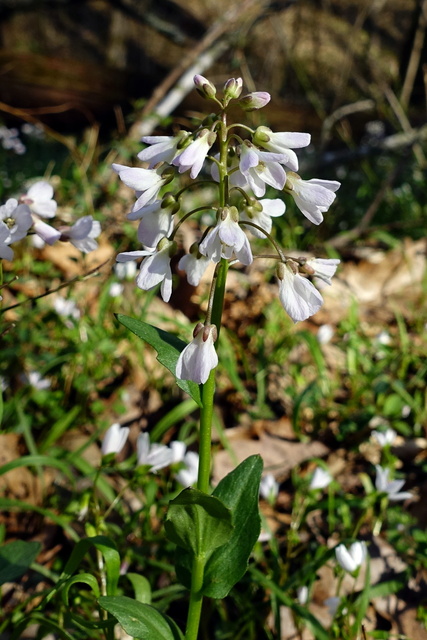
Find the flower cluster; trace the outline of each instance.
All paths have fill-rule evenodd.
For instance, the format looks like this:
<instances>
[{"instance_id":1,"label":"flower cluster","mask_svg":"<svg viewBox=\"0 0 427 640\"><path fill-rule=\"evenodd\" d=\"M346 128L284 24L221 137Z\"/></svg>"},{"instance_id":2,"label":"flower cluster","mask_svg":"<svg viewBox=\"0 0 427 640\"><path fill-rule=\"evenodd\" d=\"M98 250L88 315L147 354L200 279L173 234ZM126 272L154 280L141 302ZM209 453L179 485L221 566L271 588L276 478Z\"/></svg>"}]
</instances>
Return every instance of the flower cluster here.
<instances>
[{"instance_id":1,"label":"flower cluster","mask_svg":"<svg viewBox=\"0 0 427 640\"><path fill-rule=\"evenodd\" d=\"M29 188L27 193L20 196L19 200L15 198L8 199L4 205L0 206L0 258L11 261L15 255L10 245L31 234L38 238L38 242L41 246L45 243L52 245L58 240L71 242L77 248L85 254L97 249L98 245L95 239L100 233L101 229L99 222L93 220L92 216L88 215L81 218L72 226L60 226L57 230L44 220L54 218L57 210L57 204L53 197L54 193L51 185L45 181L38 181Z\"/></svg>"},{"instance_id":2,"label":"flower cluster","mask_svg":"<svg viewBox=\"0 0 427 640\"><path fill-rule=\"evenodd\" d=\"M163 301L169 301L172 291L171 259L178 253L177 232L183 221L205 209L215 214L215 222L201 231L200 238L178 262L178 268L184 272L190 284L197 287L209 264L217 265L223 261L238 261L245 265L251 264L254 258L248 234L269 240L274 247L276 260L280 302L294 322L305 320L318 311L323 302L322 296L311 280L329 285L339 263L337 259L297 258L287 257L271 236L273 218L284 215L286 208L283 198L265 198L268 186L291 196L302 213L312 223L318 225L335 198L340 182L319 179L303 180L298 173L299 165L295 149L306 147L310 142L310 134L297 132L274 132L264 125L254 129L238 124L227 125L227 107L233 100L245 111L263 108L271 98L266 92L254 92L241 97L242 82L241 78L231 78L225 83L222 98L218 97L216 87L206 78L195 76L194 80L197 91L220 108L218 116L212 114L203 120L194 132L180 131L173 136L146 136L141 139L148 146L137 155L144 167L130 167L113 163L113 168L124 183L135 191L135 202L127 218L139 221L138 237L143 249L121 253L116 257L120 263L143 258L136 282L139 289L148 290L160 284ZM177 377L204 383L217 361L212 352L215 336L210 328L209 313L204 329L195 333L193 346L183 353L178 363ZM189 185L174 194L170 189L176 174L188 172L193 180L201 174L208 161L211 178L218 183L218 200L210 207L198 207L192 211L183 210L182 195ZM209 364L202 363L201 350L208 355ZM243 131L250 133L244 140L241 136Z\"/></svg>"},{"instance_id":3,"label":"flower cluster","mask_svg":"<svg viewBox=\"0 0 427 640\"><path fill-rule=\"evenodd\" d=\"M150 443L149 433L143 432L137 437L137 467L146 467L149 471L154 473L170 465L175 465L177 469L175 476L178 482L184 486L189 486L196 483L198 474L199 458L197 452L187 451L185 443L180 441L173 441L170 446L157 443ZM104 436L101 447L101 452L103 456L113 456L121 451L125 445L129 435L129 427L121 427L119 423L114 423L109 427Z\"/></svg>"}]
</instances>

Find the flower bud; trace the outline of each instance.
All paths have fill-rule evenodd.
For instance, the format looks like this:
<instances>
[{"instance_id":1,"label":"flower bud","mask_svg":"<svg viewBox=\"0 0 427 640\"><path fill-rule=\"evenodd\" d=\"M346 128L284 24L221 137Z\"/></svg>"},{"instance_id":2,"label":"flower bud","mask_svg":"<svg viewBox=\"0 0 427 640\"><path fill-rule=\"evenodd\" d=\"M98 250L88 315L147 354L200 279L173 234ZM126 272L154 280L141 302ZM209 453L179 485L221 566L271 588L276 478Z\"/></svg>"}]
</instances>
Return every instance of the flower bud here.
<instances>
[{"instance_id":1,"label":"flower bud","mask_svg":"<svg viewBox=\"0 0 427 640\"><path fill-rule=\"evenodd\" d=\"M169 208L172 215L176 214L179 210L180 209L180 205L173 194L173 193L169 192L164 195L164 196L161 203L161 209L165 209Z\"/></svg>"},{"instance_id":2,"label":"flower bud","mask_svg":"<svg viewBox=\"0 0 427 640\"><path fill-rule=\"evenodd\" d=\"M204 77L200 75L195 75L193 80L196 87L196 89L201 96L207 99L210 99L216 96L216 89L214 85L208 80Z\"/></svg>"},{"instance_id":3,"label":"flower bud","mask_svg":"<svg viewBox=\"0 0 427 640\"><path fill-rule=\"evenodd\" d=\"M271 139L269 135L272 131L267 127L263 126L259 126L254 133L252 137L252 140L255 145L263 146L263 144L268 143Z\"/></svg>"},{"instance_id":4,"label":"flower bud","mask_svg":"<svg viewBox=\"0 0 427 640\"><path fill-rule=\"evenodd\" d=\"M270 94L266 92L253 92L248 94L239 100L239 104L243 110L247 111L251 111L260 109L267 105L271 98Z\"/></svg>"},{"instance_id":5,"label":"flower bud","mask_svg":"<svg viewBox=\"0 0 427 640\"><path fill-rule=\"evenodd\" d=\"M163 183L166 184L172 181L175 176L175 172L173 168L171 167L167 167L161 174L161 178L166 181Z\"/></svg>"},{"instance_id":6,"label":"flower bud","mask_svg":"<svg viewBox=\"0 0 427 640\"><path fill-rule=\"evenodd\" d=\"M240 97L242 91L242 87L243 83L242 78L231 78L226 81L224 88L224 97L228 99L227 102L232 99L236 99Z\"/></svg>"}]
</instances>

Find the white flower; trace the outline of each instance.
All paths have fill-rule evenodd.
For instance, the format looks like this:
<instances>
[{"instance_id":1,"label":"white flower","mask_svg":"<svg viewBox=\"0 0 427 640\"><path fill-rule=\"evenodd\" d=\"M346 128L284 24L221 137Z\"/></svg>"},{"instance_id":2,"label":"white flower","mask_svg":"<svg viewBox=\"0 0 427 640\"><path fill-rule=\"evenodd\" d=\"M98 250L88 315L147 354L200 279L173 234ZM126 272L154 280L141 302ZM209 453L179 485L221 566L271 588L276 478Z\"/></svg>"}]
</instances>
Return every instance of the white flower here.
<instances>
[{"instance_id":1,"label":"white flower","mask_svg":"<svg viewBox=\"0 0 427 640\"><path fill-rule=\"evenodd\" d=\"M318 331L316 335L316 338L320 345L321 344L328 344L334 335L334 330L331 324L324 324L320 326Z\"/></svg>"},{"instance_id":2,"label":"white flower","mask_svg":"<svg viewBox=\"0 0 427 640\"><path fill-rule=\"evenodd\" d=\"M237 209L234 207L225 207L219 211L219 220L217 225L209 231L199 247L200 253L208 257L215 263L219 262L222 257L230 259L234 254L239 261L246 265L251 264L253 260L251 248L247 237L245 233L238 224L239 217Z\"/></svg>"},{"instance_id":3,"label":"white flower","mask_svg":"<svg viewBox=\"0 0 427 640\"><path fill-rule=\"evenodd\" d=\"M178 359L176 367L176 378L184 380L191 380L199 384L204 384L207 380L212 369L216 367L218 363L218 357L214 345L217 335L217 330L215 325L203 325L199 323L196 327L193 334L194 338L183 350Z\"/></svg>"},{"instance_id":4,"label":"white flower","mask_svg":"<svg viewBox=\"0 0 427 640\"><path fill-rule=\"evenodd\" d=\"M138 158L142 161L149 162L149 168L151 169L160 162L164 162L170 164L178 152L177 147L182 145L186 137L190 135L187 131L181 131L176 137L166 136L145 136L142 138L142 142L151 145L138 154Z\"/></svg>"},{"instance_id":5,"label":"white flower","mask_svg":"<svg viewBox=\"0 0 427 640\"><path fill-rule=\"evenodd\" d=\"M166 237L172 232L173 224L171 209L170 207L162 208L162 200L158 200L139 209L133 208L132 212L127 216L129 220L140 220L138 231L138 239L144 246L151 247L155 247L162 237Z\"/></svg>"},{"instance_id":6,"label":"white flower","mask_svg":"<svg viewBox=\"0 0 427 640\"><path fill-rule=\"evenodd\" d=\"M145 257L141 265L136 281L138 287L143 290L149 290L161 283L161 295L165 303L169 301L172 291L172 274L170 264L171 257L176 253L176 243L163 238L159 243L156 249L126 252L118 254L116 260L119 262L125 262L140 257Z\"/></svg>"},{"instance_id":7,"label":"white flower","mask_svg":"<svg viewBox=\"0 0 427 640\"><path fill-rule=\"evenodd\" d=\"M322 180L319 179L303 180L296 173L288 172L285 190L292 196L297 206L306 217L314 224L319 225L323 220L323 215L329 208L335 199L335 192L340 187L340 183L336 181Z\"/></svg>"},{"instance_id":8,"label":"white flower","mask_svg":"<svg viewBox=\"0 0 427 640\"><path fill-rule=\"evenodd\" d=\"M279 282L279 298L285 310L294 322L302 321L313 315L319 310L323 303L323 298L311 282L293 270L288 261L287 263L279 263L277 269L277 275Z\"/></svg>"},{"instance_id":9,"label":"white flower","mask_svg":"<svg viewBox=\"0 0 427 640\"><path fill-rule=\"evenodd\" d=\"M189 253L181 257L178 263L178 268L184 271L187 275L187 281L193 286L198 286L208 266L211 262L210 258L203 255L199 252L199 248L197 243L194 243L190 248Z\"/></svg>"},{"instance_id":10,"label":"white flower","mask_svg":"<svg viewBox=\"0 0 427 640\"><path fill-rule=\"evenodd\" d=\"M159 192L163 185L167 184L173 177L169 170L161 172L161 167L155 170L140 168L132 168L118 164L113 164L111 168L119 174L120 179L128 186L136 191L138 199L134 206L134 210L140 209L146 205L152 203L157 199Z\"/></svg>"},{"instance_id":11,"label":"white flower","mask_svg":"<svg viewBox=\"0 0 427 640\"><path fill-rule=\"evenodd\" d=\"M257 197L262 197L265 193L267 184L281 191L286 183L286 174L280 163L285 157L281 154L260 151L246 140L245 143L239 147L240 151L240 160L239 167L240 171L246 179L249 186Z\"/></svg>"},{"instance_id":12,"label":"white flower","mask_svg":"<svg viewBox=\"0 0 427 640\"><path fill-rule=\"evenodd\" d=\"M392 445L396 438L397 434L395 430L391 428L387 428L385 432L374 430L370 433L380 446L384 448L385 446Z\"/></svg>"},{"instance_id":13,"label":"white flower","mask_svg":"<svg viewBox=\"0 0 427 640\"><path fill-rule=\"evenodd\" d=\"M389 480L390 469L383 469L380 465L375 465L376 471L376 477L375 484L376 488L379 492L387 494L389 500L394 502L401 501L412 498L412 494L409 492L399 492L405 483L405 480Z\"/></svg>"},{"instance_id":14,"label":"white flower","mask_svg":"<svg viewBox=\"0 0 427 640\"><path fill-rule=\"evenodd\" d=\"M109 296L114 298L120 296L123 292L124 288L123 284L116 282L110 284L108 292Z\"/></svg>"},{"instance_id":15,"label":"white flower","mask_svg":"<svg viewBox=\"0 0 427 640\"><path fill-rule=\"evenodd\" d=\"M73 226L61 229L61 240L68 240L78 249L84 253L88 253L97 249L98 245L94 238L98 237L101 232L101 226L98 221L94 221L92 215L81 217Z\"/></svg>"},{"instance_id":16,"label":"white flower","mask_svg":"<svg viewBox=\"0 0 427 640\"><path fill-rule=\"evenodd\" d=\"M197 138L184 149L180 154L176 156L172 162L172 164L178 167L179 173L182 173L191 168L190 175L192 179L196 178L200 172L206 157L209 151L216 139L217 135L207 129L203 129Z\"/></svg>"},{"instance_id":17,"label":"white flower","mask_svg":"<svg viewBox=\"0 0 427 640\"><path fill-rule=\"evenodd\" d=\"M308 587L305 585L298 587L297 592L297 597L298 601L301 605L305 605L307 603L309 594Z\"/></svg>"},{"instance_id":18,"label":"white flower","mask_svg":"<svg viewBox=\"0 0 427 640\"><path fill-rule=\"evenodd\" d=\"M273 474L267 474L261 478L260 487L259 486L260 495L266 500L270 502L274 502L278 495L279 491L279 485L275 478Z\"/></svg>"},{"instance_id":19,"label":"white flower","mask_svg":"<svg viewBox=\"0 0 427 640\"><path fill-rule=\"evenodd\" d=\"M197 453L192 451L188 451L185 455L183 461L184 467L178 471L176 475L176 479L182 486L186 487L194 485L197 481L198 477L199 457Z\"/></svg>"},{"instance_id":20,"label":"white flower","mask_svg":"<svg viewBox=\"0 0 427 640\"><path fill-rule=\"evenodd\" d=\"M329 613L332 617L334 617L339 607L341 602L341 598L337 597L330 597L325 600L323 604L327 606Z\"/></svg>"},{"instance_id":21,"label":"white flower","mask_svg":"<svg viewBox=\"0 0 427 640\"><path fill-rule=\"evenodd\" d=\"M272 228L272 217L278 217L284 214L286 207L285 203L279 199L268 199L266 198L258 201L251 197L251 201L249 205L245 206L240 214L240 218L242 221L246 220L255 224L262 228L268 233L270 233ZM247 225L248 230L255 236L259 238L265 239L265 234L250 225Z\"/></svg>"},{"instance_id":22,"label":"white flower","mask_svg":"<svg viewBox=\"0 0 427 640\"><path fill-rule=\"evenodd\" d=\"M329 485L332 480L332 476L329 472L321 467L317 467L314 472L311 480L309 486L310 489L321 489L325 488Z\"/></svg>"},{"instance_id":23,"label":"white flower","mask_svg":"<svg viewBox=\"0 0 427 640\"><path fill-rule=\"evenodd\" d=\"M173 452L167 446L156 443L150 444L149 435L147 432L142 432L137 439L137 466L145 465L150 466L150 471L155 472L169 465L173 462Z\"/></svg>"},{"instance_id":24,"label":"white flower","mask_svg":"<svg viewBox=\"0 0 427 640\"><path fill-rule=\"evenodd\" d=\"M335 552L336 558L340 566L345 570L352 573L358 569L366 558L367 553L366 546L364 542L357 541L352 544L348 550L343 544L341 544L335 548Z\"/></svg>"},{"instance_id":25,"label":"white flower","mask_svg":"<svg viewBox=\"0 0 427 640\"><path fill-rule=\"evenodd\" d=\"M183 461L185 456L186 450L186 444L181 441L176 440L171 442L170 447L172 454L172 463L178 463Z\"/></svg>"},{"instance_id":26,"label":"white flower","mask_svg":"<svg viewBox=\"0 0 427 640\"><path fill-rule=\"evenodd\" d=\"M295 153L292 149L305 147L310 145L311 134L295 132L274 132L266 126L259 126L255 132L252 139L255 144L264 148L271 152L282 154L284 157L282 163L293 171L298 171L298 159Z\"/></svg>"},{"instance_id":27,"label":"white flower","mask_svg":"<svg viewBox=\"0 0 427 640\"><path fill-rule=\"evenodd\" d=\"M339 259L329 259L313 258L309 258L304 265L305 270L311 275L315 276L328 285L332 285L331 279L335 273L337 268L340 261Z\"/></svg>"},{"instance_id":28,"label":"white flower","mask_svg":"<svg viewBox=\"0 0 427 640\"><path fill-rule=\"evenodd\" d=\"M103 455L105 455L113 453L118 454L123 448L127 440L129 433L129 427L121 427L119 423L113 423L106 432L103 439L101 450Z\"/></svg>"},{"instance_id":29,"label":"white flower","mask_svg":"<svg viewBox=\"0 0 427 640\"><path fill-rule=\"evenodd\" d=\"M38 181L29 188L27 193L20 198L21 202L27 204L34 213L45 218L52 218L55 216L57 208L57 204L53 197L54 191L52 186L47 181Z\"/></svg>"},{"instance_id":30,"label":"white flower","mask_svg":"<svg viewBox=\"0 0 427 640\"><path fill-rule=\"evenodd\" d=\"M53 305L55 310L58 314L64 317L70 317L75 320L78 320L80 317L80 311L77 306L75 301L71 299L66 299L62 296L58 296L53 300Z\"/></svg>"},{"instance_id":31,"label":"white flower","mask_svg":"<svg viewBox=\"0 0 427 640\"><path fill-rule=\"evenodd\" d=\"M117 277L121 280L126 279L132 279L136 275L137 269L137 262L134 260L130 260L122 263L116 263L114 267L115 272Z\"/></svg>"},{"instance_id":32,"label":"white flower","mask_svg":"<svg viewBox=\"0 0 427 640\"><path fill-rule=\"evenodd\" d=\"M18 204L18 201L14 198L9 198L4 205L0 206L0 220L5 224L9 231L11 239L10 243L18 241L25 237L33 222L30 210L25 204Z\"/></svg>"},{"instance_id":33,"label":"white flower","mask_svg":"<svg viewBox=\"0 0 427 640\"><path fill-rule=\"evenodd\" d=\"M0 221L0 259L12 260L14 254L12 249L8 246L11 241L11 237L10 232L8 228L4 222Z\"/></svg>"},{"instance_id":34,"label":"white flower","mask_svg":"<svg viewBox=\"0 0 427 640\"><path fill-rule=\"evenodd\" d=\"M51 381L47 378L43 378L38 371L33 371L28 373L28 381L30 385L34 388L38 390L45 390L51 387Z\"/></svg>"}]
</instances>

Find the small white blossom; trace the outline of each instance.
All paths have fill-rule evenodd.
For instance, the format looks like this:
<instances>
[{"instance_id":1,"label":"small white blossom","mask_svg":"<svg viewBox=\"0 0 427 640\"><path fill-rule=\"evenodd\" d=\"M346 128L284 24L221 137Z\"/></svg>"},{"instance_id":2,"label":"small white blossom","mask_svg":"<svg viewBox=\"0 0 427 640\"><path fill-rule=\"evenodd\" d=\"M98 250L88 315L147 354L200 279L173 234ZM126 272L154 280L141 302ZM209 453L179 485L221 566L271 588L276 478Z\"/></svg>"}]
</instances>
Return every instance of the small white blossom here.
<instances>
[{"instance_id":1,"label":"small white blossom","mask_svg":"<svg viewBox=\"0 0 427 640\"><path fill-rule=\"evenodd\" d=\"M337 268L340 261L339 259L329 259L313 258L309 258L305 263L304 267L309 274L315 276L328 285L332 285L331 279L335 273Z\"/></svg>"},{"instance_id":2,"label":"small white blossom","mask_svg":"<svg viewBox=\"0 0 427 640\"><path fill-rule=\"evenodd\" d=\"M10 243L13 243L22 239L27 235L27 233L33 222L30 210L25 204L18 204L18 201L14 198L9 198L4 205L0 206L0 220L8 227L11 238Z\"/></svg>"},{"instance_id":3,"label":"small white blossom","mask_svg":"<svg viewBox=\"0 0 427 640\"><path fill-rule=\"evenodd\" d=\"M101 450L103 455L105 455L113 453L118 454L123 448L127 440L129 433L129 427L121 427L119 423L113 423L106 432L103 439Z\"/></svg>"},{"instance_id":4,"label":"small white blossom","mask_svg":"<svg viewBox=\"0 0 427 640\"><path fill-rule=\"evenodd\" d=\"M246 180L249 186L257 197L262 197L265 193L267 184L281 191L286 183L286 173L280 163L285 157L281 154L277 154L269 152L264 152L259 150L248 142L246 140L245 143L239 147L240 153L240 157L239 170Z\"/></svg>"},{"instance_id":5,"label":"small white blossom","mask_svg":"<svg viewBox=\"0 0 427 640\"><path fill-rule=\"evenodd\" d=\"M34 213L44 218L52 218L55 216L57 208L57 204L53 197L54 193L53 187L47 181L38 181L29 188L27 194L21 196L20 201L28 205L33 212Z\"/></svg>"},{"instance_id":6,"label":"small white blossom","mask_svg":"<svg viewBox=\"0 0 427 640\"><path fill-rule=\"evenodd\" d=\"M198 477L199 461L199 456L196 452L188 451L185 455L183 461L184 467L176 473L176 479L182 486L186 487L194 485L197 481Z\"/></svg>"},{"instance_id":7,"label":"small white blossom","mask_svg":"<svg viewBox=\"0 0 427 640\"><path fill-rule=\"evenodd\" d=\"M123 294L124 288L123 284L116 282L110 284L108 292L109 296L113 298L117 297Z\"/></svg>"},{"instance_id":8,"label":"small white blossom","mask_svg":"<svg viewBox=\"0 0 427 640\"><path fill-rule=\"evenodd\" d=\"M149 434L146 432L142 432L137 439L137 466L146 465L150 467L150 471L155 472L169 465L173 462L173 453L169 447L156 443L150 444Z\"/></svg>"},{"instance_id":9,"label":"small white blossom","mask_svg":"<svg viewBox=\"0 0 427 640\"><path fill-rule=\"evenodd\" d=\"M136 281L138 287L143 290L149 290L161 283L161 295L165 303L169 301L172 291L172 274L170 265L170 261L176 250L176 243L163 238L155 249L126 252L118 254L116 260L119 262L125 262L140 257L145 257L141 265Z\"/></svg>"},{"instance_id":10,"label":"small white blossom","mask_svg":"<svg viewBox=\"0 0 427 640\"><path fill-rule=\"evenodd\" d=\"M302 321L313 315L319 310L323 303L323 299L321 295L311 282L299 274L294 272L288 261L286 264L280 262L277 268L277 275L279 282L279 298L285 310L294 322Z\"/></svg>"},{"instance_id":11,"label":"small white blossom","mask_svg":"<svg viewBox=\"0 0 427 640\"><path fill-rule=\"evenodd\" d=\"M405 483L405 480L389 480L390 471L388 468L384 469L379 465L375 465L376 471L376 476L375 485L377 490L382 493L386 493L388 495L388 499L393 502L402 501L413 497L410 492L399 492Z\"/></svg>"},{"instance_id":12,"label":"small white blossom","mask_svg":"<svg viewBox=\"0 0 427 640\"><path fill-rule=\"evenodd\" d=\"M176 440L171 442L170 447L173 456L172 461L175 464L183 461L185 456L186 450L186 444L181 441Z\"/></svg>"},{"instance_id":13,"label":"small white blossom","mask_svg":"<svg viewBox=\"0 0 427 640\"><path fill-rule=\"evenodd\" d=\"M137 270L137 262L134 260L128 260L130 261L119 263L121 262L117 262L114 267L115 272L117 277L121 280L126 279L131 279L135 277Z\"/></svg>"},{"instance_id":14,"label":"small white blossom","mask_svg":"<svg viewBox=\"0 0 427 640\"><path fill-rule=\"evenodd\" d=\"M380 446L384 448L385 446L392 445L397 436L397 434L395 430L391 428L388 428L384 431L372 430L371 434Z\"/></svg>"},{"instance_id":15,"label":"small white blossom","mask_svg":"<svg viewBox=\"0 0 427 640\"><path fill-rule=\"evenodd\" d=\"M307 603L309 594L308 587L305 585L298 587L297 592L297 597L298 601L301 605L305 605Z\"/></svg>"},{"instance_id":16,"label":"small white blossom","mask_svg":"<svg viewBox=\"0 0 427 640\"><path fill-rule=\"evenodd\" d=\"M199 384L204 384L207 380L212 369L216 367L218 363L218 357L214 345L217 335L217 328L213 325L205 325L198 324L193 332L194 338L183 350L178 359L176 367L176 378L184 380L191 380Z\"/></svg>"},{"instance_id":17,"label":"small white blossom","mask_svg":"<svg viewBox=\"0 0 427 640\"><path fill-rule=\"evenodd\" d=\"M139 209L133 208L132 212L127 216L129 220L140 220L138 231L138 239L145 247L155 247L162 237L167 237L172 232L173 224L171 209L162 207L162 200L158 200Z\"/></svg>"},{"instance_id":18,"label":"small white blossom","mask_svg":"<svg viewBox=\"0 0 427 640\"><path fill-rule=\"evenodd\" d=\"M62 296L58 296L53 300L53 305L56 312L60 315L67 318L71 318L74 320L78 320L80 317L80 311L77 306L75 301L71 299L66 299Z\"/></svg>"},{"instance_id":19,"label":"small white blossom","mask_svg":"<svg viewBox=\"0 0 427 640\"><path fill-rule=\"evenodd\" d=\"M213 262L218 263L223 258L230 259L234 254L239 261L246 265L251 264L253 260L252 253L248 238L238 223L239 216L236 207L224 207L220 212L218 224L210 230L199 246L200 253L210 258Z\"/></svg>"},{"instance_id":20,"label":"small white blossom","mask_svg":"<svg viewBox=\"0 0 427 640\"><path fill-rule=\"evenodd\" d=\"M172 164L178 167L179 173L182 173L191 168L190 175L193 180L197 177L201 170L206 157L209 151L216 139L216 134L207 129L203 129L197 138L191 143L180 153L176 156L172 162Z\"/></svg>"},{"instance_id":21,"label":"small white blossom","mask_svg":"<svg viewBox=\"0 0 427 640\"><path fill-rule=\"evenodd\" d=\"M176 137L166 136L144 136L141 141L151 146L149 146L138 154L138 158L144 162L149 162L149 169L153 169L158 163L163 162L170 164L178 152L178 145L181 146L184 142L185 138L191 135L185 131L181 131Z\"/></svg>"},{"instance_id":22,"label":"small white blossom","mask_svg":"<svg viewBox=\"0 0 427 640\"><path fill-rule=\"evenodd\" d=\"M41 374L37 371L29 372L27 376L29 384L34 388L38 390L45 390L51 388L51 381L47 378L43 378Z\"/></svg>"},{"instance_id":23,"label":"small white blossom","mask_svg":"<svg viewBox=\"0 0 427 640\"><path fill-rule=\"evenodd\" d=\"M152 203L157 199L160 189L172 179L172 175L166 171L162 173L160 167L156 169L133 168L118 164L112 164L113 170L117 172L122 182L137 192L137 200L134 206L134 210L138 210L147 205Z\"/></svg>"},{"instance_id":24,"label":"small white blossom","mask_svg":"<svg viewBox=\"0 0 427 640\"><path fill-rule=\"evenodd\" d=\"M309 486L310 489L321 489L325 488L329 485L332 480L331 474L326 470L321 467L317 467L314 472L311 480Z\"/></svg>"},{"instance_id":25,"label":"small white blossom","mask_svg":"<svg viewBox=\"0 0 427 640\"><path fill-rule=\"evenodd\" d=\"M356 541L348 549L342 544L341 544L335 548L335 552L336 558L340 566L346 571L352 573L358 569L366 558L367 552L365 542Z\"/></svg>"},{"instance_id":26,"label":"small white blossom","mask_svg":"<svg viewBox=\"0 0 427 640\"><path fill-rule=\"evenodd\" d=\"M270 233L272 228L272 217L278 217L284 214L286 209L285 203L279 199L266 199L259 200L251 199L251 203L244 207L240 214L240 218L243 222L246 220L255 224L262 228L268 233ZM262 239L265 239L265 234L250 225L247 225L248 230L255 236Z\"/></svg>"},{"instance_id":27,"label":"small white blossom","mask_svg":"<svg viewBox=\"0 0 427 640\"><path fill-rule=\"evenodd\" d=\"M78 249L84 253L88 253L97 249L99 244L95 240L101 232L101 226L98 221L94 221L92 215L81 217L72 227L61 227L61 240L68 240Z\"/></svg>"},{"instance_id":28,"label":"small white blossom","mask_svg":"<svg viewBox=\"0 0 427 640\"><path fill-rule=\"evenodd\" d=\"M10 232L8 228L4 222L0 221L0 259L12 260L14 254L12 249L8 246L11 241L11 237Z\"/></svg>"},{"instance_id":29,"label":"small white blossom","mask_svg":"<svg viewBox=\"0 0 427 640\"><path fill-rule=\"evenodd\" d=\"M189 253L181 257L178 263L178 268L184 271L187 275L187 282L193 286L198 286L207 268L211 262L210 258L203 255L199 252L199 248L197 242L190 247Z\"/></svg>"},{"instance_id":30,"label":"small white blossom","mask_svg":"<svg viewBox=\"0 0 427 640\"><path fill-rule=\"evenodd\" d=\"M311 137L310 134L297 132L274 132L266 126L259 126L252 137L254 143L274 153L278 153L284 156L282 163L293 171L298 171L298 159L295 153L292 149L305 147L309 145Z\"/></svg>"},{"instance_id":31,"label":"small white blossom","mask_svg":"<svg viewBox=\"0 0 427 640\"><path fill-rule=\"evenodd\" d=\"M325 600L323 604L328 607L329 614L333 617L334 617L339 607L341 602L341 598L337 597L330 597Z\"/></svg>"},{"instance_id":32,"label":"small white blossom","mask_svg":"<svg viewBox=\"0 0 427 640\"><path fill-rule=\"evenodd\" d=\"M261 478L259 491L261 496L266 500L270 502L274 502L278 495L279 491L279 485L275 478L273 474L267 474Z\"/></svg>"},{"instance_id":33,"label":"small white blossom","mask_svg":"<svg viewBox=\"0 0 427 640\"><path fill-rule=\"evenodd\" d=\"M334 330L331 324L324 324L320 326L318 331L316 335L316 338L320 345L321 344L328 344L334 335Z\"/></svg>"},{"instance_id":34,"label":"small white blossom","mask_svg":"<svg viewBox=\"0 0 427 640\"><path fill-rule=\"evenodd\" d=\"M285 190L290 193L301 212L314 224L319 225L323 220L323 215L329 208L335 199L335 193L340 186L340 182L319 179L303 180L296 173L288 172Z\"/></svg>"}]
</instances>

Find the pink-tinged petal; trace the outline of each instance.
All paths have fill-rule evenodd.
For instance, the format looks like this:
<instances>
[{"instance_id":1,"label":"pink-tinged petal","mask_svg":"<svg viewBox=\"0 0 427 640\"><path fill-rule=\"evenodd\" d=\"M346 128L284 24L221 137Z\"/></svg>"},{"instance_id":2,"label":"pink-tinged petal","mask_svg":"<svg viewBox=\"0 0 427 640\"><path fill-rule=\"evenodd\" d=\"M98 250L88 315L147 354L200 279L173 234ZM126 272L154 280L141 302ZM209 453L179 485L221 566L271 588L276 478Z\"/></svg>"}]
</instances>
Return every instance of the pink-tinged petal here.
<instances>
[{"instance_id":1,"label":"pink-tinged petal","mask_svg":"<svg viewBox=\"0 0 427 640\"><path fill-rule=\"evenodd\" d=\"M35 231L47 244L52 245L61 237L61 232L55 229L46 223L40 220L35 220L33 227Z\"/></svg>"},{"instance_id":2,"label":"pink-tinged petal","mask_svg":"<svg viewBox=\"0 0 427 640\"><path fill-rule=\"evenodd\" d=\"M88 237L93 225L93 220L92 216L88 215L81 218L70 228L67 234L71 239L79 240Z\"/></svg>"},{"instance_id":3,"label":"pink-tinged petal","mask_svg":"<svg viewBox=\"0 0 427 640\"><path fill-rule=\"evenodd\" d=\"M254 149L250 148L249 149L246 145L242 145L241 148L240 164L239 165L240 170L244 175L252 168L256 167L259 163L259 158L257 154Z\"/></svg>"}]
</instances>

